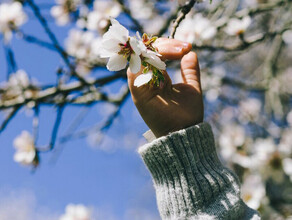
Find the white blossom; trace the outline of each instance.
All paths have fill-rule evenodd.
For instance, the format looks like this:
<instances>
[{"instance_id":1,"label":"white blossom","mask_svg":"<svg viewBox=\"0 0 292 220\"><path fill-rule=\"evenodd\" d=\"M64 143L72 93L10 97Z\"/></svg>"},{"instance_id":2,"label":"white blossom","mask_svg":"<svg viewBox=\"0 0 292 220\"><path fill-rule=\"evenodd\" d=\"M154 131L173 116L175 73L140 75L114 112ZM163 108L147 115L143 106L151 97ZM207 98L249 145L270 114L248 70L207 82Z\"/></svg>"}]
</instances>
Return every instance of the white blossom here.
<instances>
[{"instance_id":1,"label":"white blossom","mask_svg":"<svg viewBox=\"0 0 292 220\"><path fill-rule=\"evenodd\" d=\"M285 155L290 155L292 152L292 130L290 127L289 129L285 129L282 134L281 137L281 138L278 148L281 153Z\"/></svg>"},{"instance_id":2,"label":"white blossom","mask_svg":"<svg viewBox=\"0 0 292 220\"><path fill-rule=\"evenodd\" d=\"M136 78L134 82L134 86L139 87L143 85L148 83L152 78L153 74L153 73L151 70L146 73L144 75L143 73Z\"/></svg>"},{"instance_id":3,"label":"white blossom","mask_svg":"<svg viewBox=\"0 0 292 220\"><path fill-rule=\"evenodd\" d=\"M76 204L78 205L73 204L69 204L66 206L65 213L58 219L61 220L91 220L91 212L88 208L81 204Z\"/></svg>"},{"instance_id":4,"label":"white blossom","mask_svg":"<svg viewBox=\"0 0 292 220\"><path fill-rule=\"evenodd\" d=\"M292 44L292 30L288 30L284 32L282 36L283 40L286 44Z\"/></svg>"},{"instance_id":5,"label":"white blossom","mask_svg":"<svg viewBox=\"0 0 292 220\"><path fill-rule=\"evenodd\" d=\"M9 87L14 87L12 88L18 87L25 88L29 86L30 82L29 83L29 78L27 74L24 70L18 70L16 73L10 74L8 82Z\"/></svg>"},{"instance_id":6,"label":"white blossom","mask_svg":"<svg viewBox=\"0 0 292 220\"><path fill-rule=\"evenodd\" d=\"M254 209L258 209L260 207L261 203L261 202L265 196L266 192L265 191L265 187L262 179L260 175L255 174L251 174L253 175L250 175L245 178L243 183L241 187L241 196L245 203L250 207Z\"/></svg>"},{"instance_id":7,"label":"white blossom","mask_svg":"<svg viewBox=\"0 0 292 220\"><path fill-rule=\"evenodd\" d=\"M230 19L225 29L225 31L227 34L232 36L237 35L243 34L247 29L250 25L252 21L250 17L248 16L245 17L241 19L234 18Z\"/></svg>"},{"instance_id":8,"label":"white blossom","mask_svg":"<svg viewBox=\"0 0 292 220\"><path fill-rule=\"evenodd\" d=\"M14 161L20 163L24 165L32 165L36 156L36 152L33 138L30 134L30 133L26 131L22 131L22 133L18 136L15 138L13 143L16 150L15 154L14 155Z\"/></svg>"},{"instance_id":9,"label":"white blossom","mask_svg":"<svg viewBox=\"0 0 292 220\"><path fill-rule=\"evenodd\" d=\"M4 3L0 4L0 30L4 35L6 41L10 40L12 36L12 30L14 30L18 28L26 22L27 18L27 16L23 10L22 5L20 2L14 2L12 3Z\"/></svg>"},{"instance_id":10,"label":"white blossom","mask_svg":"<svg viewBox=\"0 0 292 220\"><path fill-rule=\"evenodd\" d=\"M53 6L50 11L52 16L56 19L57 24L61 26L66 25L70 20L70 13L76 11L78 6L81 2L81 0L56 0L57 5Z\"/></svg>"},{"instance_id":11,"label":"white blossom","mask_svg":"<svg viewBox=\"0 0 292 220\"><path fill-rule=\"evenodd\" d=\"M238 125L234 124L230 124L225 126L219 138L219 143L221 147L221 153L224 159L228 160L229 159L236 153L236 148L242 146L245 142L245 132L244 128Z\"/></svg>"},{"instance_id":12,"label":"white blossom","mask_svg":"<svg viewBox=\"0 0 292 220\"><path fill-rule=\"evenodd\" d=\"M121 12L121 8L119 4L113 1L95 1L94 4L94 10L88 14L87 21L87 28L90 30L97 30L101 32L107 28L110 22L110 18L114 18L118 17Z\"/></svg>"},{"instance_id":13,"label":"white blossom","mask_svg":"<svg viewBox=\"0 0 292 220\"><path fill-rule=\"evenodd\" d=\"M244 119L248 119L255 120L257 119L261 110L261 103L258 99L254 98L249 98L247 99L239 102L239 108L241 115Z\"/></svg>"},{"instance_id":14,"label":"white blossom","mask_svg":"<svg viewBox=\"0 0 292 220\"><path fill-rule=\"evenodd\" d=\"M292 181L292 159L290 158L286 158L284 159L283 159L282 163L284 172L290 177L291 183Z\"/></svg>"},{"instance_id":15,"label":"white blossom","mask_svg":"<svg viewBox=\"0 0 292 220\"><path fill-rule=\"evenodd\" d=\"M287 117L286 118L288 123L291 128L292 126L292 109L287 115Z\"/></svg>"},{"instance_id":16,"label":"white blossom","mask_svg":"<svg viewBox=\"0 0 292 220\"><path fill-rule=\"evenodd\" d=\"M180 40L185 41L199 45L200 45L214 37L216 35L217 31L216 27L214 26L210 20L204 17L202 16L204 15L197 13L199 14L195 14L193 18L187 18L182 21L176 32L175 38Z\"/></svg>"},{"instance_id":17,"label":"white blossom","mask_svg":"<svg viewBox=\"0 0 292 220\"><path fill-rule=\"evenodd\" d=\"M75 29L74 29L69 32L69 36L66 40L65 45L66 45L66 49L69 55L73 56L79 59L86 59L90 55L93 41L94 39L95 38L93 33L89 31L83 31Z\"/></svg>"},{"instance_id":18,"label":"white blossom","mask_svg":"<svg viewBox=\"0 0 292 220\"><path fill-rule=\"evenodd\" d=\"M151 19L151 18L154 14L155 8L153 2L149 1L142 0L136 1L138 0L130 0L129 3L130 9L132 13L133 17L134 17L137 19L142 19L144 20ZM152 23L151 21L152 25L154 25L153 22Z\"/></svg>"},{"instance_id":19,"label":"white blossom","mask_svg":"<svg viewBox=\"0 0 292 220\"><path fill-rule=\"evenodd\" d=\"M256 161L260 164L265 161L267 161L271 154L275 152L276 148L276 146L272 138L267 138L265 139L261 138L257 138L254 143L252 149L253 153L253 157L254 155Z\"/></svg>"},{"instance_id":20,"label":"white blossom","mask_svg":"<svg viewBox=\"0 0 292 220\"><path fill-rule=\"evenodd\" d=\"M17 98L19 99L19 101L23 100L24 97L21 95L27 95L25 94L29 92L24 93L24 89L26 89L30 84L29 78L27 74L24 70L19 70L15 73L13 73L9 75L9 77L8 81L5 85L6 91L2 96L1 98L5 100L7 100Z\"/></svg>"},{"instance_id":21,"label":"white blossom","mask_svg":"<svg viewBox=\"0 0 292 220\"><path fill-rule=\"evenodd\" d=\"M138 32L137 33L137 40L135 37L136 43L141 51L142 57L143 55L144 61L145 61L155 67L160 70L165 70L166 68L166 64L158 57L162 56L157 52L147 49L145 45L144 45L140 36ZM154 45L155 47L155 43L154 41Z\"/></svg>"},{"instance_id":22,"label":"white blossom","mask_svg":"<svg viewBox=\"0 0 292 220\"><path fill-rule=\"evenodd\" d=\"M125 68L129 58L130 69L133 73L137 73L141 68L141 61L140 57L141 51L138 44L137 39L129 37L129 32L126 28L119 24L118 20L110 19L112 24L107 32L103 36L102 44L101 48L101 57L104 58L110 57L107 65L108 70L113 71L117 71L121 70Z\"/></svg>"}]
</instances>

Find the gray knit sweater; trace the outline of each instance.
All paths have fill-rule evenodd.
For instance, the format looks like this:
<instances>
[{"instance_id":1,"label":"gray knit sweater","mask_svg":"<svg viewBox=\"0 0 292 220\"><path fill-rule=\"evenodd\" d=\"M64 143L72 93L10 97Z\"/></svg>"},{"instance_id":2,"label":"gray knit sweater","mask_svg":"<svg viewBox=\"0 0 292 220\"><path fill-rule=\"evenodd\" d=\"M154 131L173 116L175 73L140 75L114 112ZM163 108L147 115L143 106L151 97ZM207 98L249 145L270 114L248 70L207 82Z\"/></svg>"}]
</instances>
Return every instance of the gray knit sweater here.
<instances>
[{"instance_id":1,"label":"gray knit sweater","mask_svg":"<svg viewBox=\"0 0 292 220\"><path fill-rule=\"evenodd\" d=\"M249 219L256 220L260 219L259 214L254 210L248 207L240 198L240 189L239 182L235 174L223 166L217 157L212 130L207 123L203 123L172 133L167 136L152 140L151 142L139 148L139 152L152 175L157 199L158 209L163 220L203 220L224 219L245 220Z\"/></svg>"}]
</instances>

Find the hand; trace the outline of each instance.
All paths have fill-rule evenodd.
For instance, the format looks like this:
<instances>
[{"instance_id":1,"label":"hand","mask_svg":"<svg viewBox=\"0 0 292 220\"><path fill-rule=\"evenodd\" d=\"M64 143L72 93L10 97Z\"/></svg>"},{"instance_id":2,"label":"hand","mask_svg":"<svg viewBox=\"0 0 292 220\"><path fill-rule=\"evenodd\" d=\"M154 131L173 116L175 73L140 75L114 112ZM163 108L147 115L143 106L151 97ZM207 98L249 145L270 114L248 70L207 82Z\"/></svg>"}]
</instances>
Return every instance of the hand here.
<instances>
[{"instance_id":1,"label":"hand","mask_svg":"<svg viewBox=\"0 0 292 220\"><path fill-rule=\"evenodd\" d=\"M147 84L140 87L139 88L134 86L134 79L141 74L141 71L136 74L131 73L129 69L127 71L129 87L131 92L132 98L140 114L145 122L157 138L166 135L171 132L179 130L199 123L203 121L204 110L202 96L202 92L200 82L200 70L198 60L196 55L194 52L190 52L191 48L191 44L172 39L160 38L154 43L158 51L162 56L162 60L181 60L181 72L184 83L172 84L171 80L166 71L164 74L165 80L163 88L152 87Z\"/></svg>"}]
</instances>

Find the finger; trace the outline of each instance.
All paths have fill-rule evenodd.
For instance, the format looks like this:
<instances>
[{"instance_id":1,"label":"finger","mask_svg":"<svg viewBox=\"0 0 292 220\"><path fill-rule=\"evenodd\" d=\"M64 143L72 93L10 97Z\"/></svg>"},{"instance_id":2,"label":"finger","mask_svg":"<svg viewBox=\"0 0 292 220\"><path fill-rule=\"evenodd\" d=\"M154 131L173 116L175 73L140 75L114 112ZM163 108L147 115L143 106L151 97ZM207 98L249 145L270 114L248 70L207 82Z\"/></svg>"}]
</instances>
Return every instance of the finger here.
<instances>
[{"instance_id":1,"label":"finger","mask_svg":"<svg viewBox=\"0 0 292 220\"><path fill-rule=\"evenodd\" d=\"M162 73L164 77L164 82L160 82L162 83L158 86L160 87L155 86L151 86L147 83L139 87L135 86L135 80L141 75L145 73L142 73L143 67L143 65L141 69L138 73L135 74L131 72L130 68L129 67L127 71L128 85L129 87L133 97L138 98L138 99L142 97L140 96L145 96L145 94L155 94L164 90L172 88L171 87L172 83L171 79L166 71L162 71Z\"/></svg>"},{"instance_id":2,"label":"finger","mask_svg":"<svg viewBox=\"0 0 292 220\"><path fill-rule=\"evenodd\" d=\"M200 92L201 92L200 73L200 69L198 60L197 56L195 52L190 52L184 56L181 61L181 72L184 83L188 84L192 86L198 90Z\"/></svg>"},{"instance_id":3,"label":"finger","mask_svg":"<svg viewBox=\"0 0 292 220\"><path fill-rule=\"evenodd\" d=\"M164 38L160 38L155 41L154 45L157 50L162 56L162 60L175 60L180 59L191 50L192 46L190 43L177 40L173 39Z\"/></svg>"}]
</instances>

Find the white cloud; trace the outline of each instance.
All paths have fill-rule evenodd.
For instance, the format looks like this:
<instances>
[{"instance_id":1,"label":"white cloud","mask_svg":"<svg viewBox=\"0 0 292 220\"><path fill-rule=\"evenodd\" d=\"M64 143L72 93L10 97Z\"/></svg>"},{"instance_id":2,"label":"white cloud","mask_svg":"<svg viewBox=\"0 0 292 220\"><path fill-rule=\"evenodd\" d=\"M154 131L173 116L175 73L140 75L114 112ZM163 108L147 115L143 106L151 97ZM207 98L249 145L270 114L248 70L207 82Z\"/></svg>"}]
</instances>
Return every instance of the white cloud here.
<instances>
[{"instance_id":1,"label":"white cloud","mask_svg":"<svg viewBox=\"0 0 292 220\"><path fill-rule=\"evenodd\" d=\"M37 200L35 195L32 191L28 190L13 190L5 188L0 189L0 220L30 220L34 219L49 220L57 220L59 215L59 214L53 212L45 207L41 207L37 206Z\"/></svg>"},{"instance_id":2,"label":"white cloud","mask_svg":"<svg viewBox=\"0 0 292 220\"><path fill-rule=\"evenodd\" d=\"M65 213L65 206L63 212L60 213L50 209L49 207L41 206L38 203L37 198L35 194L32 190L28 189L22 189L0 188L0 220L59 220L60 216ZM143 205L143 202L140 204L139 200L145 198L145 195L138 198L138 207L132 207L127 209L122 216L117 216L113 209L110 207L100 207L88 206L92 212L92 220L129 220L127 219L136 220L159 220L157 213L139 206Z\"/></svg>"}]
</instances>

